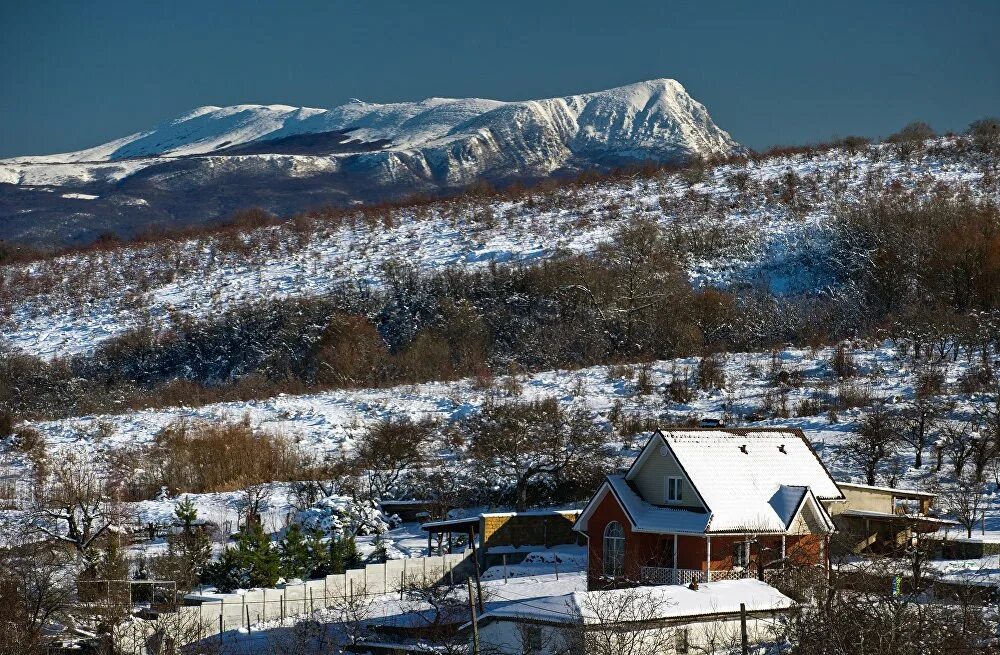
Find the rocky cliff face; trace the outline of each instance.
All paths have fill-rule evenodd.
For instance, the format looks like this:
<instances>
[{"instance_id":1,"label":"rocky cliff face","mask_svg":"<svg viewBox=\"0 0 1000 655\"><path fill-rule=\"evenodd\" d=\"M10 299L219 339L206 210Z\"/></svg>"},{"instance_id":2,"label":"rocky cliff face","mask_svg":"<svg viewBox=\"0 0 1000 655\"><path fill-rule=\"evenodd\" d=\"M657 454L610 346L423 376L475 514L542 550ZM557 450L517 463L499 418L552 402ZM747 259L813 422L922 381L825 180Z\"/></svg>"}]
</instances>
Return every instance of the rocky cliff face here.
<instances>
[{"instance_id":1,"label":"rocky cliff face","mask_svg":"<svg viewBox=\"0 0 1000 655\"><path fill-rule=\"evenodd\" d=\"M730 152L739 145L712 121L705 107L690 97L677 81L658 79L599 92L535 101L507 102L479 99L432 99L411 103L375 104L353 101L332 109L250 105L199 108L155 128L79 152L0 160L0 237L37 241L84 241L107 229L126 234L150 223L172 226L210 222L244 206L258 205L282 215L322 204L340 205L457 188L481 180L499 182L652 160L665 161Z\"/></svg>"}]
</instances>

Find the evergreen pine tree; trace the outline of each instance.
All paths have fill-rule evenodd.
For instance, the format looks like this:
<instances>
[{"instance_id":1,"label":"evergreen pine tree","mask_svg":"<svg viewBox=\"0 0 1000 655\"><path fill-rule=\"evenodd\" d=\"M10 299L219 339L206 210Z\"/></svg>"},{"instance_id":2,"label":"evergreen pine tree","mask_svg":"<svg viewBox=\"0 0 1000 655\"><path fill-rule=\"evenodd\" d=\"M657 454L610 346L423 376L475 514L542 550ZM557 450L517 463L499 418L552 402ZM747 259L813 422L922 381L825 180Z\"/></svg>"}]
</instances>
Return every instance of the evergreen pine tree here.
<instances>
[{"instance_id":1,"label":"evergreen pine tree","mask_svg":"<svg viewBox=\"0 0 1000 655\"><path fill-rule=\"evenodd\" d=\"M321 577L329 575L333 572L330 565L330 553L329 548L323 541L324 533L320 530L315 530L310 534L307 546L312 567L312 575L316 577Z\"/></svg>"},{"instance_id":2,"label":"evergreen pine tree","mask_svg":"<svg viewBox=\"0 0 1000 655\"><path fill-rule=\"evenodd\" d=\"M174 513L176 518L182 525L185 533L190 533L193 529L193 524L197 517L197 509L190 497L186 497L175 505Z\"/></svg>"},{"instance_id":3,"label":"evergreen pine tree","mask_svg":"<svg viewBox=\"0 0 1000 655\"><path fill-rule=\"evenodd\" d=\"M331 538L329 545L329 553L328 560L331 574L340 574L344 573L346 569L345 560L345 553L344 540L336 535Z\"/></svg>"},{"instance_id":4,"label":"evergreen pine tree","mask_svg":"<svg viewBox=\"0 0 1000 655\"><path fill-rule=\"evenodd\" d=\"M385 563L388 559L388 554L386 542L382 533L378 533L374 541L374 550L368 559L371 563Z\"/></svg>"},{"instance_id":5,"label":"evergreen pine tree","mask_svg":"<svg viewBox=\"0 0 1000 655\"><path fill-rule=\"evenodd\" d=\"M276 584L280 576L282 566L279 551L272 547L272 541L259 524L251 523L241 530L235 537L236 547L225 550L218 561L206 567L205 580L217 587L219 591L228 592L238 588L271 587Z\"/></svg>"},{"instance_id":6,"label":"evergreen pine tree","mask_svg":"<svg viewBox=\"0 0 1000 655\"><path fill-rule=\"evenodd\" d=\"M358 550L354 535L349 535L344 539L343 548L343 560L345 569L354 569L362 566L363 561Z\"/></svg>"},{"instance_id":7,"label":"evergreen pine tree","mask_svg":"<svg viewBox=\"0 0 1000 655\"><path fill-rule=\"evenodd\" d=\"M292 524L288 529L279 547L282 571L286 578L293 578L308 579L312 573L314 563L310 551L310 546L300 527L296 524Z\"/></svg>"}]
</instances>

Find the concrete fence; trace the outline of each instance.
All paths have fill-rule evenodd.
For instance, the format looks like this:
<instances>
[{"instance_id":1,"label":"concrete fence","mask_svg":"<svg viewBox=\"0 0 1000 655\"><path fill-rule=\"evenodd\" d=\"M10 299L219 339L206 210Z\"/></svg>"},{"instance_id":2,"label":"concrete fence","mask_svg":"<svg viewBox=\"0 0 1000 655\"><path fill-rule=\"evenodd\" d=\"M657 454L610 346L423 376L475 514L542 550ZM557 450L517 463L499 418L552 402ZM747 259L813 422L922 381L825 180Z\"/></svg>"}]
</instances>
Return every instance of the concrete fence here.
<instances>
[{"instance_id":1,"label":"concrete fence","mask_svg":"<svg viewBox=\"0 0 1000 655\"><path fill-rule=\"evenodd\" d=\"M200 604L178 607L176 622L188 626L189 640L203 638L233 630L250 627L260 623L332 607L341 607L354 596L367 596L397 593L408 585L437 583L447 580L461 581L474 570L471 552L438 556L393 560L380 564L370 564L361 569L352 569L344 573L275 588L255 589L241 593L207 596L191 594L186 599Z\"/></svg>"}]
</instances>

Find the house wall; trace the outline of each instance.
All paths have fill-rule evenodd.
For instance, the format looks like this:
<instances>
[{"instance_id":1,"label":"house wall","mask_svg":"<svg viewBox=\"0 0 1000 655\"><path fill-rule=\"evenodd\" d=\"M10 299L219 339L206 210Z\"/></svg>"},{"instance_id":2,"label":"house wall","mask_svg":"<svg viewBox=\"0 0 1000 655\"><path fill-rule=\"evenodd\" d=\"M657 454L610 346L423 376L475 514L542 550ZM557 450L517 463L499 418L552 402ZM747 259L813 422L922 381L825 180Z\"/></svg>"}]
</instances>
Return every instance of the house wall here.
<instances>
[{"instance_id":1,"label":"house wall","mask_svg":"<svg viewBox=\"0 0 1000 655\"><path fill-rule=\"evenodd\" d=\"M663 455L663 441L657 437L658 446L651 445L654 450L638 470L632 480L638 490L641 497L651 504L666 505L666 477L680 477L684 478L682 490L683 503L671 503L672 506L689 507L703 509L703 505L698 498L697 494L668 448Z\"/></svg>"},{"instance_id":2,"label":"house wall","mask_svg":"<svg viewBox=\"0 0 1000 655\"><path fill-rule=\"evenodd\" d=\"M604 577L604 532L609 522L618 521L623 526L625 537L624 578L635 581L641 580L641 568L645 566L672 568L674 563L666 557L668 553L667 544L675 539L672 534L657 534L633 532L627 516L612 493L608 493L597 506L588 521L588 586L592 589L606 587L614 582ZM829 554L825 542L825 534L809 534L787 535L785 539L785 553L789 560L796 565L826 565ZM707 567L707 539L698 535L677 535L677 568L704 571ZM716 571L732 570L733 566L734 545L747 539L743 536L720 536L711 538L711 570ZM765 564L779 559L781 551L781 536L756 537L758 543L751 547L750 568L756 567L758 558L763 556ZM802 523L806 528L812 519L805 518ZM762 556L761 548L768 549Z\"/></svg>"},{"instance_id":3,"label":"house wall","mask_svg":"<svg viewBox=\"0 0 1000 655\"><path fill-rule=\"evenodd\" d=\"M831 503L828 509L832 515L837 515L847 510L860 510L890 513L894 511L891 492L872 490L866 490L843 487L842 491L847 501Z\"/></svg>"},{"instance_id":4,"label":"house wall","mask_svg":"<svg viewBox=\"0 0 1000 655\"><path fill-rule=\"evenodd\" d=\"M798 535L815 534L819 534L826 531L826 526L824 522L820 517L814 504L810 502L806 502L798 516L796 516L789 529L789 533Z\"/></svg>"},{"instance_id":5,"label":"house wall","mask_svg":"<svg viewBox=\"0 0 1000 655\"><path fill-rule=\"evenodd\" d=\"M485 552L490 548L504 546L550 546L564 544L576 544L581 542L582 537L572 529L580 510L559 512L495 513L481 515L481 546Z\"/></svg>"},{"instance_id":6,"label":"house wall","mask_svg":"<svg viewBox=\"0 0 1000 655\"><path fill-rule=\"evenodd\" d=\"M638 580L641 566L656 565L662 552L662 539L660 535L633 532L628 518L612 493L608 493L596 508L588 520L588 581L591 586L597 587L602 586L604 576L603 572L604 552L604 533L607 525L613 521L619 522L623 527L625 535L625 549L624 578Z\"/></svg>"}]
</instances>

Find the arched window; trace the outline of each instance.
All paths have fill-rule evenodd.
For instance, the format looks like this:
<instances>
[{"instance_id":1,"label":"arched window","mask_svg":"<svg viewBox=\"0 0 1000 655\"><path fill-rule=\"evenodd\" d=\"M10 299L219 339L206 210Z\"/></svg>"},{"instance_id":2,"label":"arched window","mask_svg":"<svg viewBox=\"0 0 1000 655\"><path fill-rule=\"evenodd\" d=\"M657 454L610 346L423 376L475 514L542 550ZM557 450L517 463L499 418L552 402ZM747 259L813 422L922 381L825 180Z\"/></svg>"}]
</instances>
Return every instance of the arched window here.
<instances>
[{"instance_id":1,"label":"arched window","mask_svg":"<svg viewBox=\"0 0 1000 655\"><path fill-rule=\"evenodd\" d=\"M625 552L625 535L623 527L619 522L613 521L607 525L604 534L604 544L603 555L604 575L611 577L619 577L623 575Z\"/></svg>"}]
</instances>

